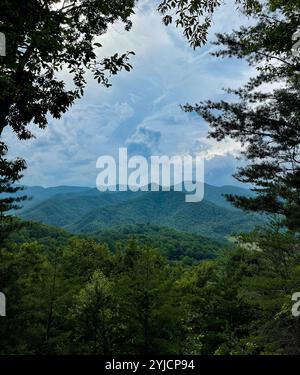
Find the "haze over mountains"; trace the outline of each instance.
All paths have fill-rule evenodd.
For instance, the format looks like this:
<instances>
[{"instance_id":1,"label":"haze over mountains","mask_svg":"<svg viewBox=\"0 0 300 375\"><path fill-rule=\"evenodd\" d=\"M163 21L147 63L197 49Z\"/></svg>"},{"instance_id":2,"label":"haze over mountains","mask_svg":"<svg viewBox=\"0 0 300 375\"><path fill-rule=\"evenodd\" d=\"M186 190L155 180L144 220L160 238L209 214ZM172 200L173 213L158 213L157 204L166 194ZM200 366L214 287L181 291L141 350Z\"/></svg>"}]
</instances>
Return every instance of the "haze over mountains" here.
<instances>
[{"instance_id":1,"label":"haze over mountains","mask_svg":"<svg viewBox=\"0 0 300 375\"><path fill-rule=\"evenodd\" d=\"M49 188L35 187L27 187L25 193L34 199L25 202L24 207L15 214L27 220L38 221L50 225L62 227L72 233L99 235L105 230L121 228L128 225L137 225L148 224L172 228L181 231L194 233L219 239L227 237L232 234L252 230L254 226L264 221L256 215L248 214L234 208L226 201L224 194L252 195L251 191L237 187L231 186L216 187L205 183L204 201L197 203L185 203L185 193L172 191L168 192L162 191L134 192L130 191L124 192L100 192L95 188L61 186Z\"/></svg>"}]
</instances>

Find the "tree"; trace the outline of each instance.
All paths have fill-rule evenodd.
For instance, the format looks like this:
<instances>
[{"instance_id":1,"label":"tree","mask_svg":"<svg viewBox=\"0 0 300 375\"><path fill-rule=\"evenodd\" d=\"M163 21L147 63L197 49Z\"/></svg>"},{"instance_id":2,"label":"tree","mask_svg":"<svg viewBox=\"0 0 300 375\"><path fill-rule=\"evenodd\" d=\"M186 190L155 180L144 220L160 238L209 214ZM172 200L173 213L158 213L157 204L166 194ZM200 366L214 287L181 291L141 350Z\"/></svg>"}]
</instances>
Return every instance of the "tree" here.
<instances>
[{"instance_id":1,"label":"tree","mask_svg":"<svg viewBox=\"0 0 300 375\"><path fill-rule=\"evenodd\" d=\"M280 224L275 222L265 228L261 229L249 234L241 236L238 242L236 251L227 259L227 269L232 274L238 269L244 272L237 274L236 283L238 287L238 293L239 299L248 305L248 310L252 312L251 320L248 325L248 334L241 339L234 351L239 350L246 343L251 343L257 354L299 354L299 333L300 329L299 320L292 315L292 295L299 290L299 261L300 249L299 234L291 231L282 232ZM237 254L245 259L252 257L252 269L250 273L244 271L242 262L238 261Z\"/></svg>"},{"instance_id":2,"label":"tree","mask_svg":"<svg viewBox=\"0 0 300 375\"><path fill-rule=\"evenodd\" d=\"M224 256L215 261L204 261L192 268L187 270L178 283L184 300L188 307L188 311L186 324L189 332L185 350L187 354L196 354L209 355L216 354L226 347L227 352L218 354L230 354L230 350L241 338L248 337L248 326L253 319L252 312L247 304L238 297L240 279L245 276L252 276L256 267L251 260L255 257L251 253L240 256L237 252L229 252Z\"/></svg>"},{"instance_id":3,"label":"tree","mask_svg":"<svg viewBox=\"0 0 300 375\"><path fill-rule=\"evenodd\" d=\"M1 331L0 340L1 353L19 354L23 352L29 354L40 352L45 344L45 335L47 332L50 296L49 292L52 286L52 267L42 250L42 246L36 242L33 241L20 244L12 243L0 248L0 285L2 289L8 297L7 312L8 319L4 320L1 325Z\"/></svg>"},{"instance_id":4,"label":"tree","mask_svg":"<svg viewBox=\"0 0 300 375\"><path fill-rule=\"evenodd\" d=\"M4 128L9 126L20 140L26 140L34 136L28 129L28 124L33 123L40 128L46 128L49 116L57 119L70 108L74 101L83 95L86 83L85 76L86 71L91 71L98 82L107 87L111 85L107 76L116 74L123 69L130 71L129 56L132 52L127 52L121 55L117 53L110 57L106 57L99 61L96 54L96 49L102 46L95 39L106 33L109 26L119 20L125 24L125 29L129 30L131 26L130 18L136 0L66 0L62 2L57 0L30 0L25 2L20 0L12 0L0 2L0 31L6 36L6 56L0 58L0 137ZM0 148L0 193L14 193L17 189L11 185L19 181L26 166L25 161L21 159L9 161L5 158L7 147L1 139ZM9 201L1 199L0 204L1 217L9 210L16 207L17 200L10 197ZM65 82L58 78L58 73L64 69L72 76L73 88L68 89Z\"/></svg>"},{"instance_id":5,"label":"tree","mask_svg":"<svg viewBox=\"0 0 300 375\"><path fill-rule=\"evenodd\" d=\"M178 275L175 267L168 265L166 261L158 252L147 246L140 246L133 241L129 241L126 245L125 251L117 257L118 263L115 270L116 274L115 276L116 294L118 298L119 312L119 342L118 347L121 354L154 354L181 353L183 338L183 328L182 324L183 316L183 310L180 303L180 297L174 288L174 284Z\"/></svg>"},{"instance_id":6,"label":"tree","mask_svg":"<svg viewBox=\"0 0 300 375\"><path fill-rule=\"evenodd\" d=\"M97 270L93 274L90 280L80 292L72 311L74 326L74 341L79 348L79 352L83 353L104 354L113 354L113 344L114 332L115 328L113 319L114 315L115 299L112 289L112 284L101 271Z\"/></svg>"},{"instance_id":7,"label":"tree","mask_svg":"<svg viewBox=\"0 0 300 375\"><path fill-rule=\"evenodd\" d=\"M98 81L106 86L110 85L104 72L115 74L122 69L130 70L128 59L129 52L121 56L117 54L98 62L95 49L102 46L94 39L106 33L108 26L120 19L128 30L131 25L129 18L133 14L134 0L109 1L89 0L67 0L61 5L56 0L33 0L25 2L15 1L1 2L0 13L0 30L6 35L7 43L7 55L3 59L1 66L1 100L0 135L5 127L10 125L20 139L27 139L33 136L26 127L31 121L43 129L47 123L47 113L57 119L82 95L86 83L84 75L87 70L91 70ZM62 70L64 67L73 78L74 90L67 90L64 82L56 77L56 73Z\"/></svg>"},{"instance_id":8,"label":"tree","mask_svg":"<svg viewBox=\"0 0 300 375\"><path fill-rule=\"evenodd\" d=\"M4 242L7 239L8 235L16 229L20 227L21 223L6 215L5 214L11 210L18 208L18 203L26 199L26 196L13 197L9 195L16 193L22 189L22 187L14 185L22 176L21 171L25 169L25 163L23 159L18 159L14 161L10 161L6 159L7 148L4 142L0 141L0 171L5 171L5 173L0 173L0 194L3 197L0 201L0 247Z\"/></svg>"},{"instance_id":9,"label":"tree","mask_svg":"<svg viewBox=\"0 0 300 375\"><path fill-rule=\"evenodd\" d=\"M251 12L256 23L251 26L242 28L229 34L218 34L216 44L223 47L220 51L214 52L215 56L245 58L250 64L256 66L258 73L256 77L251 78L245 86L237 90L227 90L231 94L237 96L238 102L226 101L214 102L209 100L195 105L187 105L183 107L187 111L196 111L212 127L208 135L220 141L227 137L240 141L244 147L243 154L250 164L243 168L239 169L235 176L239 181L252 184L257 196L249 198L228 195L228 199L238 207L250 210L282 215L285 219L285 223L290 229L299 230L300 226L300 158L299 152L300 130L300 83L299 79L300 63L300 56L293 52L293 37L300 22L299 7L299 0L283 1L260 1L260 6ZM269 90L262 89L264 84L268 84Z\"/></svg>"}]
</instances>

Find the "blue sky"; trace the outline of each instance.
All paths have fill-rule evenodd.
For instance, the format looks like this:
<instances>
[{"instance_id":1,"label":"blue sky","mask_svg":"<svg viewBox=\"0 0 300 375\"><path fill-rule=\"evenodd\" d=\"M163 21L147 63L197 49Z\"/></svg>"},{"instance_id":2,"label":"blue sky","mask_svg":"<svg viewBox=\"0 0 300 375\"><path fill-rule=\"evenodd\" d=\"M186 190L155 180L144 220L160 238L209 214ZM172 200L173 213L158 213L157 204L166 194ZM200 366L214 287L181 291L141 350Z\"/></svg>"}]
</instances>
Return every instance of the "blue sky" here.
<instances>
[{"instance_id":1,"label":"blue sky","mask_svg":"<svg viewBox=\"0 0 300 375\"><path fill-rule=\"evenodd\" d=\"M136 54L131 61L134 69L131 73L123 72L112 79L113 87L106 89L100 86L88 74L88 83L85 95L59 121L50 119L47 130L32 129L37 138L29 141L20 141L7 129L3 135L10 147L12 156L23 156L29 165L22 183L29 185L40 185L45 186L68 185L95 186L97 171L95 165L98 157L106 154L116 156L119 147L127 147L132 154L155 155L174 155L203 153L205 160L205 170L206 182L216 185L233 184L234 180L231 176L237 164L235 157L239 154L240 145L230 140L219 143L206 138L208 127L198 115L183 113L179 106L188 102L193 104L201 100L227 98L222 87L238 87L248 79L252 72L245 62L238 60L218 59L208 54L213 47L209 45L195 51L191 49L179 30L172 26L167 28L162 23L160 15L155 11L154 0L141 0L133 18L133 29L128 33L118 24L113 25L105 36L98 40L105 46L99 50L99 58L115 53L134 50ZM230 1L215 15L214 24L209 39L213 40L215 32L229 31L247 21L241 15L234 11ZM69 83L69 77L64 73L64 79Z\"/></svg>"}]
</instances>

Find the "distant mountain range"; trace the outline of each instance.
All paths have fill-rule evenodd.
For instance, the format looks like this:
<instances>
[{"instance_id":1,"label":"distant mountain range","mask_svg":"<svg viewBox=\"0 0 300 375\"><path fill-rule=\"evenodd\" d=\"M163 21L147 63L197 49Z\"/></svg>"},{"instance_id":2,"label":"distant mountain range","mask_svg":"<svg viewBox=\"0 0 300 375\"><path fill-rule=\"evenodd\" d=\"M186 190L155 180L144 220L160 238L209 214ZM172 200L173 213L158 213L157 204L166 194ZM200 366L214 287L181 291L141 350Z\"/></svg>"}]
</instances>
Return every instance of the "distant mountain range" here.
<instances>
[{"instance_id":1,"label":"distant mountain range","mask_svg":"<svg viewBox=\"0 0 300 375\"><path fill-rule=\"evenodd\" d=\"M62 227L72 233L81 234L88 234L99 236L103 231L122 227L128 225L156 225L175 229L181 231L199 234L203 236L219 239L224 238L235 233L252 230L255 225L261 225L264 221L259 215L247 214L233 207L226 200L223 194L233 194L249 196L253 194L251 191L237 187L231 186L216 187L205 183L204 201L197 203L185 203L184 192L169 191L147 192L100 192L94 188L63 186L49 188L35 187L26 187L24 193L34 198L25 203L23 208L15 214L27 220L37 221L50 225Z\"/></svg>"}]
</instances>

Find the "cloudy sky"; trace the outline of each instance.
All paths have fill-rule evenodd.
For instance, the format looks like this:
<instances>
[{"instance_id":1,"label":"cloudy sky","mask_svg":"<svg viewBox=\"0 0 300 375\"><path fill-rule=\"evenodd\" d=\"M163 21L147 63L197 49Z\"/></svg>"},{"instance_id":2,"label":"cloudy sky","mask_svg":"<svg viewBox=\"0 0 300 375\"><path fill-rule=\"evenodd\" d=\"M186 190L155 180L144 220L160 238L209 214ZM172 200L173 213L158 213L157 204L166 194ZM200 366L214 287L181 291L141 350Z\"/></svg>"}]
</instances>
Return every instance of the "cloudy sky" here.
<instances>
[{"instance_id":1,"label":"cloudy sky","mask_svg":"<svg viewBox=\"0 0 300 375\"><path fill-rule=\"evenodd\" d=\"M113 86L107 89L99 85L89 76L85 96L81 98L59 122L50 118L47 130L32 129L37 138L29 141L20 141L7 129L3 136L10 146L12 156L23 156L29 165L22 183L41 186L70 185L94 186L97 174L96 163L97 158L102 155L117 155L119 147L127 147L130 154L155 155L177 155L202 153L205 157L205 170L206 182L216 185L233 184L234 180L231 176L237 164L236 158L240 149L239 145L230 140L219 143L206 138L208 127L198 115L183 113L179 106L188 102L193 104L201 100L226 98L226 94L222 91L222 87L238 87L246 81L251 73L249 67L242 61L216 58L208 54L213 47L209 45L195 51L191 49L179 30L172 26L165 27L155 9L155 0L141 0L133 18L133 29L128 33L119 25L113 25L110 29L100 40L104 47L99 50L99 58L116 52L135 51L136 55L130 60L135 69L129 73L123 72L112 79ZM229 31L247 21L234 11L230 3L216 14L212 31L209 39L213 41L215 32Z\"/></svg>"}]
</instances>

